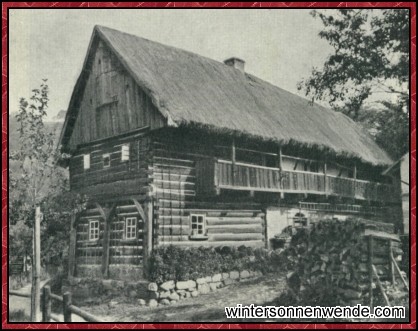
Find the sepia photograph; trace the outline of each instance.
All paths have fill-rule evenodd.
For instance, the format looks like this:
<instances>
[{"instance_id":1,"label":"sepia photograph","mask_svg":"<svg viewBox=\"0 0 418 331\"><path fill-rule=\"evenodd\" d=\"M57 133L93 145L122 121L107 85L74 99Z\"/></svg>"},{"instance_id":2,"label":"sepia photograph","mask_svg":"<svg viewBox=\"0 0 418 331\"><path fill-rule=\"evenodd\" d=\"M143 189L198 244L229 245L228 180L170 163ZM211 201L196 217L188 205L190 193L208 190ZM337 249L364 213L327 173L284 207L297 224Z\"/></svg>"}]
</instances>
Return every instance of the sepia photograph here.
<instances>
[{"instance_id":1,"label":"sepia photograph","mask_svg":"<svg viewBox=\"0 0 418 331\"><path fill-rule=\"evenodd\" d=\"M86 8L71 7L70 3L46 3L3 8L3 39L7 35L7 50L3 50L3 96L3 167L3 252L2 256L3 274L3 327L64 325L75 323L98 324L96 328L129 327L129 322L147 329L157 323L171 323L177 328L189 328L193 325L237 327L242 323L281 328L299 323L326 328L328 323L369 327L416 324L415 251L415 199L410 197L410 181L415 182L415 145L410 126L416 117L415 101L411 101L411 77L415 77L415 4L406 2L395 5L360 7L317 2L310 6L290 8L259 3L251 9L225 2L226 8L209 8L211 3L191 3L177 7L175 1L166 8L139 3L144 8Z\"/></svg>"}]
</instances>

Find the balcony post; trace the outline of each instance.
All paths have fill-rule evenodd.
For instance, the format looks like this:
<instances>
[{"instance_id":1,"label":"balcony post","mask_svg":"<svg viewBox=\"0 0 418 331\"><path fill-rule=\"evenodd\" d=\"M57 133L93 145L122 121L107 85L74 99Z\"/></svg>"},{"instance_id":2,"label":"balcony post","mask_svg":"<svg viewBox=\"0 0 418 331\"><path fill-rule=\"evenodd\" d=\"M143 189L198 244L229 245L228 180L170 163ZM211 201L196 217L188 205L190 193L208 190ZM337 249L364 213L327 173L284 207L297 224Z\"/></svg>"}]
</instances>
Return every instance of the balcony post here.
<instances>
[{"instance_id":1,"label":"balcony post","mask_svg":"<svg viewBox=\"0 0 418 331\"><path fill-rule=\"evenodd\" d=\"M281 191L280 194L280 199L284 199L284 192L282 191L283 187L282 178L282 169L283 171L282 164L282 147L283 146L279 145L277 164L278 167L280 172L279 181L279 187Z\"/></svg>"},{"instance_id":2,"label":"balcony post","mask_svg":"<svg viewBox=\"0 0 418 331\"><path fill-rule=\"evenodd\" d=\"M324 189L326 198L328 198L328 194L327 179L327 163L325 158L324 165Z\"/></svg>"},{"instance_id":3,"label":"balcony post","mask_svg":"<svg viewBox=\"0 0 418 331\"><path fill-rule=\"evenodd\" d=\"M357 190L356 185L357 173L357 169L356 164L354 164L353 171L353 197L355 200L356 196L356 192Z\"/></svg>"}]
</instances>

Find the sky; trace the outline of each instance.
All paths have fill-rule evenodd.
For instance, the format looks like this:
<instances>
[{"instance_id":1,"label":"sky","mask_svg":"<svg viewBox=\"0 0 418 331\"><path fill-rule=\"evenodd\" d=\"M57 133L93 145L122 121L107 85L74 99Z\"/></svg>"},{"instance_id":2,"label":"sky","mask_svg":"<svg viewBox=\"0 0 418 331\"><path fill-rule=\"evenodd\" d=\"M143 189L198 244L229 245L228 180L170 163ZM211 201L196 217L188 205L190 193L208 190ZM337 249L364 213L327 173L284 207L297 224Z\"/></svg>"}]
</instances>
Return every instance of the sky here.
<instances>
[{"instance_id":1,"label":"sky","mask_svg":"<svg viewBox=\"0 0 418 331\"><path fill-rule=\"evenodd\" d=\"M318 34L323 24L309 14L310 9L14 9L10 11L9 40L9 92L10 112L17 111L19 97L30 97L31 89L39 87L42 78L47 78L50 91L49 118L53 117L61 110L67 109L75 83L80 73L94 26L102 25L196 53L220 61L233 56L244 59L246 71L288 91L302 95L296 88L297 81L308 77L313 66L320 67L332 50L326 41L319 38Z\"/></svg>"}]
</instances>

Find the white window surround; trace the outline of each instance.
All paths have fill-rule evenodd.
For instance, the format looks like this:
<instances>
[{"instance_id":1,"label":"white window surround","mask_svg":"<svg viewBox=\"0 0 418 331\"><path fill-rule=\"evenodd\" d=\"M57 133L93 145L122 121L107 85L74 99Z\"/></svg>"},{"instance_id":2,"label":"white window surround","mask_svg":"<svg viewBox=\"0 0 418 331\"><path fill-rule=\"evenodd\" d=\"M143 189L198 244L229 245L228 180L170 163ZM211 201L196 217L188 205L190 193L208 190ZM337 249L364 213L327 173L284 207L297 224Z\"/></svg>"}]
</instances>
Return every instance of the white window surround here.
<instances>
[{"instance_id":1,"label":"white window surround","mask_svg":"<svg viewBox=\"0 0 418 331\"><path fill-rule=\"evenodd\" d=\"M90 154L84 154L83 157L83 166L84 170L90 169Z\"/></svg>"},{"instance_id":2,"label":"white window surround","mask_svg":"<svg viewBox=\"0 0 418 331\"><path fill-rule=\"evenodd\" d=\"M207 238L206 227L206 215L204 214L190 214L190 222L191 230L190 237L191 239L196 238L201 238L205 239Z\"/></svg>"},{"instance_id":3,"label":"white window surround","mask_svg":"<svg viewBox=\"0 0 418 331\"><path fill-rule=\"evenodd\" d=\"M90 241L94 241L99 239L100 228L100 224L99 220L89 220L89 239Z\"/></svg>"},{"instance_id":4,"label":"white window surround","mask_svg":"<svg viewBox=\"0 0 418 331\"><path fill-rule=\"evenodd\" d=\"M128 161L129 159L129 144L125 144L121 146L121 161Z\"/></svg>"},{"instance_id":5,"label":"white window surround","mask_svg":"<svg viewBox=\"0 0 418 331\"><path fill-rule=\"evenodd\" d=\"M103 165L104 168L110 167L110 155L111 154L107 153L102 155Z\"/></svg>"},{"instance_id":6,"label":"white window surround","mask_svg":"<svg viewBox=\"0 0 418 331\"><path fill-rule=\"evenodd\" d=\"M137 217L126 217L125 220L125 239L127 240L132 239L136 239L137 237Z\"/></svg>"}]
</instances>

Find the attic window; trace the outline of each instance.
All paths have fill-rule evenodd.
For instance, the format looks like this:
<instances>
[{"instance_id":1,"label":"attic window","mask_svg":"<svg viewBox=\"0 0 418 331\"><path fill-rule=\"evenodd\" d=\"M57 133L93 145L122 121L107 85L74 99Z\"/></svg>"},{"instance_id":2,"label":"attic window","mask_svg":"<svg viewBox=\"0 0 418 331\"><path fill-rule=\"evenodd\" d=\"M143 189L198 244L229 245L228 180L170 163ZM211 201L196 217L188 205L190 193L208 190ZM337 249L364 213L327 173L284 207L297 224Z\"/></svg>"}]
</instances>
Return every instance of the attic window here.
<instances>
[{"instance_id":1,"label":"attic window","mask_svg":"<svg viewBox=\"0 0 418 331\"><path fill-rule=\"evenodd\" d=\"M108 154L103 154L102 158L103 160L103 166L104 168L109 167L110 167L110 154L106 153Z\"/></svg>"},{"instance_id":2,"label":"attic window","mask_svg":"<svg viewBox=\"0 0 418 331\"><path fill-rule=\"evenodd\" d=\"M129 144L125 144L121 146L121 161L128 161L129 159Z\"/></svg>"},{"instance_id":3,"label":"attic window","mask_svg":"<svg viewBox=\"0 0 418 331\"><path fill-rule=\"evenodd\" d=\"M90 169L90 154L84 154L83 157L83 166L84 170Z\"/></svg>"}]
</instances>

